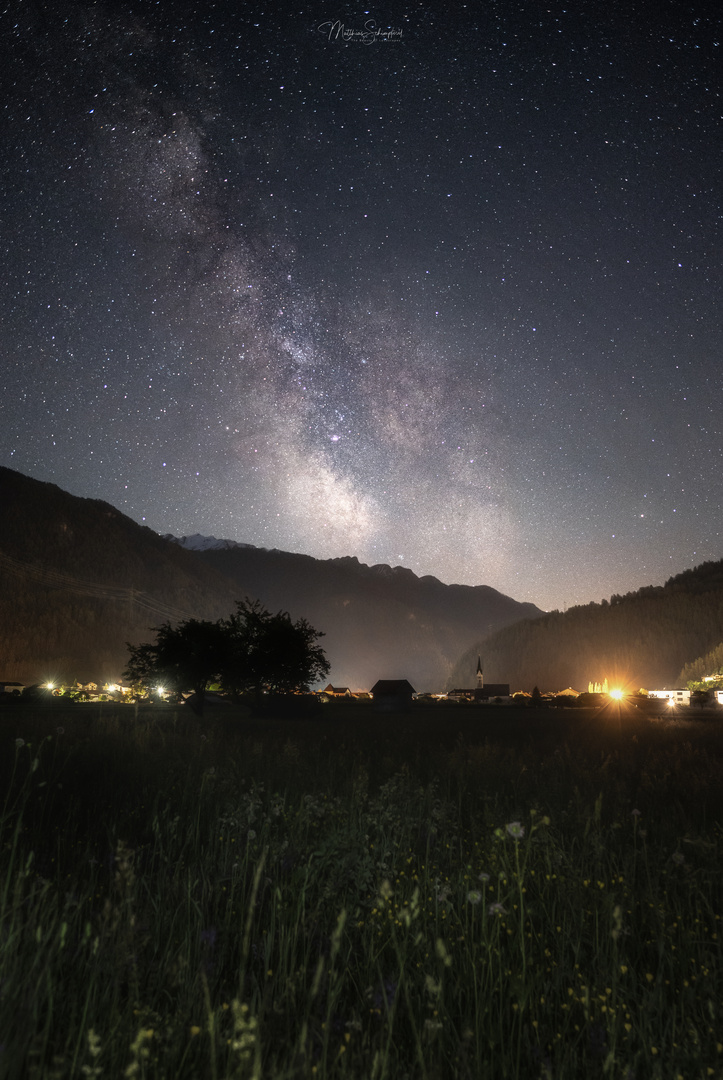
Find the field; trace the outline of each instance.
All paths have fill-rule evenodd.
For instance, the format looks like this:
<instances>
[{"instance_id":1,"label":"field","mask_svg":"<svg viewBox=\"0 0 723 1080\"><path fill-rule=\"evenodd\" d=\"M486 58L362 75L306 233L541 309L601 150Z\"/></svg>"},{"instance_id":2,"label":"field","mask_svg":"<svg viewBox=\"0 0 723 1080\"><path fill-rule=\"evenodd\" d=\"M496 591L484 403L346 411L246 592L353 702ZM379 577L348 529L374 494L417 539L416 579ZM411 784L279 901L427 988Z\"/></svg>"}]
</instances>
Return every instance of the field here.
<instances>
[{"instance_id":1,"label":"field","mask_svg":"<svg viewBox=\"0 0 723 1080\"><path fill-rule=\"evenodd\" d=\"M658 722L614 705L602 712L432 706L382 717L362 704L328 707L319 720L252 720L231 714L199 721L180 710L139 711L106 705L44 710L18 706L0 711L2 863L0 869L0 1078L17 1078L330 1078L443 1080L447 1078L702 1078L723 1076L722 888L723 724L715 718Z\"/></svg>"}]
</instances>

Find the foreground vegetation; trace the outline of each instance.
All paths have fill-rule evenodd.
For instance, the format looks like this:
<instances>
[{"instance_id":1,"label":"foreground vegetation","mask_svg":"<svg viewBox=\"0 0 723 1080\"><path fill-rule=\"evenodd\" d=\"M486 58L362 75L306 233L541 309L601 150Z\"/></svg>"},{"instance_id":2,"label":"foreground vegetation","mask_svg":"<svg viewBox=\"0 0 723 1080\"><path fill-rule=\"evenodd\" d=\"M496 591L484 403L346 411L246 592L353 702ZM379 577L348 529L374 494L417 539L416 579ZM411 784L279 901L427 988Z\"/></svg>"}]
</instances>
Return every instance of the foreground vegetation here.
<instances>
[{"instance_id":1,"label":"foreground vegetation","mask_svg":"<svg viewBox=\"0 0 723 1080\"><path fill-rule=\"evenodd\" d=\"M423 710L381 719L361 704L328 708L320 721L195 720L172 710L141 713L88 706L49 711L18 708L0 713L2 863L0 869L0 1077L322 1078L685 1077L723 1076L721 834L723 807L723 739L717 722L654 723L619 710L565 714L505 709Z\"/></svg>"}]
</instances>

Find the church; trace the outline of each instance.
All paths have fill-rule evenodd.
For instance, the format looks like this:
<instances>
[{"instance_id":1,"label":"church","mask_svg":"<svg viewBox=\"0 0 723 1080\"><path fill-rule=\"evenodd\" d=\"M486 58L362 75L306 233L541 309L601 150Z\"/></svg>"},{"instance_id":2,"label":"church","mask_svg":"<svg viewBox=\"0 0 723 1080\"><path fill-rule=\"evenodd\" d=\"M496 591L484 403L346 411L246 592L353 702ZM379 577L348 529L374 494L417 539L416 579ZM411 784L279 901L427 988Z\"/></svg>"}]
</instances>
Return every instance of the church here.
<instances>
[{"instance_id":1,"label":"church","mask_svg":"<svg viewBox=\"0 0 723 1080\"><path fill-rule=\"evenodd\" d=\"M455 689L448 692L448 698L454 700L469 700L479 702L487 702L496 698L509 699L510 695L509 684L499 683L485 683L484 679L483 666L479 655L476 673L476 687L468 689Z\"/></svg>"}]
</instances>

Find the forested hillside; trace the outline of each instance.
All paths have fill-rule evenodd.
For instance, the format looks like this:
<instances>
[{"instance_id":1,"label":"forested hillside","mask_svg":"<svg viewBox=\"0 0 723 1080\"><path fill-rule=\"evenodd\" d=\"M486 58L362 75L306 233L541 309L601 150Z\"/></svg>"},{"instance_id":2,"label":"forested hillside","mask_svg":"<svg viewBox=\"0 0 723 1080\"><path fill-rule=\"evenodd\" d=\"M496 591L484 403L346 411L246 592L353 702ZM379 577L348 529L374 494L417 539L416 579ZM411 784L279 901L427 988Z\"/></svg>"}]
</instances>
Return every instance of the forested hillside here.
<instances>
[{"instance_id":1,"label":"forested hillside","mask_svg":"<svg viewBox=\"0 0 723 1080\"><path fill-rule=\"evenodd\" d=\"M690 681L701 682L707 677L723 673L723 641L713 649L685 665L680 674L678 681L679 685L684 686ZM721 680L717 681L716 685L723 681L723 675Z\"/></svg>"},{"instance_id":2,"label":"forested hillside","mask_svg":"<svg viewBox=\"0 0 723 1080\"><path fill-rule=\"evenodd\" d=\"M478 654L483 655L485 676L489 681L509 681L512 689L531 690L536 684L542 689L556 690L570 686L585 691L589 681L617 683L633 688L657 688L677 685L684 665L714 649L723 640L723 561L710 562L671 578L664 586L646 588L605 601L547 614L538 620L520 622L476 642L458 661L448 685L471 685Z\"/></svg>"},{"instance_id":3,"label":"forested hillside","mask_svg":"<svg viewBox=\"0 0 723 1080\"><path fill-rule=\"evenodd\" d=\"M126 640L137 642L147 638L149 627L189 617L217 618L231 610L227 583L210 567L199 565L193 555L161 539L155 532L137 524L105 502L74 497L54 485L37 481L5 468L0 469L0 503L3 525L0 534L0 677L32 682L42 679L118 679L127 661Z\"/></svg>"}]
</instances>

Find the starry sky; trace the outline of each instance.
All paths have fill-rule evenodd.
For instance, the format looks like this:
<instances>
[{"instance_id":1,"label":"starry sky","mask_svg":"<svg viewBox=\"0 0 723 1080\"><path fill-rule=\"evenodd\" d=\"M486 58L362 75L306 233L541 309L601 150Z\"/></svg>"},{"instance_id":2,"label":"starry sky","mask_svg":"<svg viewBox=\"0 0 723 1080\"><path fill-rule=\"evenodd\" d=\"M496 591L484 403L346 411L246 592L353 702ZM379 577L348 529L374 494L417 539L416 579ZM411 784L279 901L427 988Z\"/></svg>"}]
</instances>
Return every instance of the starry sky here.
<instances>
[{"instance_id":1,"label":"starry sky","mask_svg":"<svg viewBox=\"0 0 723 1080\"><path fill-rule=\"evenodd\" d=\"M721 439L721 26L712 4L499 2L387 5L140 2L11 3L0 16L2 226L0 463L85 497L102 498L160 533L200 533L327 558L344 555L409 567L449 583L486 584L545 608L561 608L656 583L701 561L723 557Z\"/></svg>"}]
</instances>

